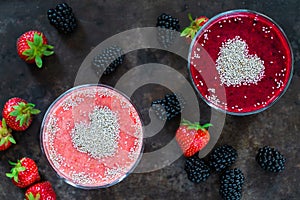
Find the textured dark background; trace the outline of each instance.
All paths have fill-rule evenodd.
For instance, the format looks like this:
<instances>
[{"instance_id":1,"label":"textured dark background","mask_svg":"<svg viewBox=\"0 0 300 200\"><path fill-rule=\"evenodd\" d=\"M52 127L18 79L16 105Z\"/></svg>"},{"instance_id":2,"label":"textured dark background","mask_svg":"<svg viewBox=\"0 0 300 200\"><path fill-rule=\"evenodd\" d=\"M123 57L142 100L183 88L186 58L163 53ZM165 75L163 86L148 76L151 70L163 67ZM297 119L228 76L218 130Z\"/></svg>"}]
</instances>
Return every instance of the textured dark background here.
<instances>
[{"instance_id":1,"label":"textured dark background","mask_svg":"<svg viewBox=\"0 0 300 200\"><path fill-rule=\"evenodd\" d=\"M78 70L84 58L94 47L107 38L123 31L134 28L154 26L158 15L165 12L178 18L182 27L188 25L187 13L191 13L195 16L203 15L211 17L221 12L232 9L244 8L258 11L265 14L273 19L283 28L289 39L293 48L295 63L295 70L291 84L285 95L274 106L259 114L243 117L226 116L226 122L217 145L230 144L238 150L239 156L234 166L241 168L245 175L246 179L243 190L243 199L271 200L289 200L300 199L300 169L299 146L300 112L300 75L299 64L300 54L299 50L300 40L300 1L294 0L270 0L260 1L254 0L242 1L238 0L218 1L205 0L199 1L166 0L130 1L115 0L111 1L103 0L67 1L72 7L79 22L79 27L76 32L69 36L60 35L48 22L46 11L61 1L26 0L22 1L9 0L0 0L0 107L2 107L7 99L14 96L20 96L36 104L43 112L34 119L33 124L27 131L13 134L18 144L4 152L0 152L0 200L24 199L24 191L15 187L5 175L10 169L8 160L14 161L24 156L28 156L36 160L44 180L48 180L52 183L58 198L62 200L81 199L200 199L220 199L218 192L219 184L217 175L212 175L207 182L196 185L189 182L183 169L184 163L184 157L180 158L169 166L157 171L141 174L132 174L122 182L108 189L88 190L76 189L59 179L49 165L40 149L39 130L44 113L53 100L66 90L72 87ZM32 29L42 30L48 38L49 43L55 46L55 55L44 59L44 67L41 69L28 65L18 58L15 47L16 39L24 32ZM180 71L187 77L186 62L159 51L145 50L131 53L127 57L123 68L111 78L106 78L103 83L113 85L123 72L138 64L150 62L160 61L173 67ZM254 158L258 148L265 145L271 145L277 147L287 158L286 169L283 173L276 175L262 171L256 163ZM157 88L154 93L151 87L143 87L133 100L140 104L139 109L144 112L152 99L163 96L165 89ZM161 146L170 139L178 124L176 120L165 127L166 134L151 140L146 140L146 150L150 151Z\"/></svg>"}]
</instances>

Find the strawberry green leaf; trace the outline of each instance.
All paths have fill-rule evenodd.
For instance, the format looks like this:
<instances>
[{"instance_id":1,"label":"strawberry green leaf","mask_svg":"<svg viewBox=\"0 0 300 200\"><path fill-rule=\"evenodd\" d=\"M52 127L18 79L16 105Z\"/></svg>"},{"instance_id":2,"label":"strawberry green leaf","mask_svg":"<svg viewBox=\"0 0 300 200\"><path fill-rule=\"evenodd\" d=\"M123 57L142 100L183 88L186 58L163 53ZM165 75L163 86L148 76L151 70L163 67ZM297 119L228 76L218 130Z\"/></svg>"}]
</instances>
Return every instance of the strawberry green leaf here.
<instances>
[{"instance_id":1,"label":"strawberry green leaf","mask_svg":"<svg viewBox=\"0 0 300 200\"><path fill-rule=\"evenodd\" d=\"M55 49L53 48L55 47L51 45L47 45L47 48L51 50Z\"/></svg>"},{"instance_id":2,"label":"strawberry green leaf","mask_svg":"<svg viewBox=\"0 0 300 200\"><path fill-rule=\"evenodd\" d=\"M34 44L35 45L33 42L29 41L27 41L27 43L31 50L35 49L34 48Z\"/></svg>"},{"instance_id":3,"label":"strawberry green leaf","mask_svg":"<svg viewBox=\"0 0 300 200\"><path fill-rule=\"evenodd\" d=\"M18 182L18 176L15 175L11 178L13 178L15 182Z\"/></svg>"},{"instance_id":4,"label":"strawberry green leaf","mask_svg":"<svg viewBox=\"0 0 300 200\"><path fill-rule=\"evenodd\" d=\"M25 102L20 102L18 103L19 106L25 106L28 105L28 103L26 104ZM30 104L30 103L29 103Z\"/></svg>"},{"instance_id":5,"label":"strawberry green leaf","mask_svg":"<svg viewBox=\"0 0 300 200\"><path fill-rule=\"evenodd\" d=\"M214 125L210 123L208 123L201 126L206 129Z\"/></svg>"},{"instance_id":6,"label":"strawberry green leaf","mask_svg":"<svg viewBox=\"0 0 300 200\"><path fill-rule=\"evenodd\" d=\"M3 117L2 122L2 127L3 129L7 129L7 125L5 119Z\"/></svg>"},{"instance_id":7,"label":"strawberry green leaf","mask_svg":"<svg viewBox=\"0 0 300 200\"><path fill-rule=\"evenodd\" d=\"M42 66L42 60L40 56L36 56L35 58L35 62L38 67L41 68Z\"/></svg>"},{"instance_id":8,"label":"strawberry green leaf","mask_svg":"<svg viewBox=\"0 0 300 200\"><path fill-rule=\"evenodd\" d=\"M26 120L25 117L20 117L19 121L19 125L22 126L23 126Z\"/></svg>"},{"instance_id":9,"label":"strawberry green leaf","mask_svg":"<svg viewBox=\"0 0 300 200\"><path fill-rule=\"evenodd\" d=\"M14 176L14 175L10 173L6 173L6 176L9 178L13 178Z\"/></svg>"},{"instance_id":10,"label":"strawberry green leaf","mask_svg":"<svg viewBox=\"0 0 300 200\"><path fill-rule=\"evenodd\" d=\"M186 126L187 126L187 129L191 130L195 129L193 130L202 130L206 129L211 126L213 125L211 124L207 123L209 124L200 125L200 123L198 122L193 123L187 120L183 119L181 123L181 125Z\"/></svg>"},{"instance_id":11,"label":"strawberry green leaf","mask_svg":"<svg viewBox=\"0 0 300 200\"><path fill-rule=\"evenodd\" d=\"M35 115L40 113L41 111L37 109L33 109L29 112L34 115Z\"/></svg>"},{"instance_id":12,"label":"strawberry green leaf","mask_svg":"<svg viewBox=\"0 0 300 200\"><path fill-rule=\"evenodd\" d=\"M186 28L181 32L180 36L188 36L191 30L188 26L187 28Z\"/></svg>"},{"instance_id":13,"label":"strawberry green leaf","mask_svg":"<svg viewBox=\"0 0 300 200\"><path fill-rule=\"evenodd\" d=\"M55 53L52 51L47 51L47 50L43 52L43 55L48 56L52 55L53 54Z\"/></svg>"},{"instance_id":14,"label":"strawberry green leaf","mask_svg":"<svg viewBox=\"0 0 300 200\"><path fill-rule=\"evenodd\" d=\"M194 38L196 33L193 31L191 33L191 38L193 39Z\"/></svg>"},{"instance_id":15,"label":"strawberry green leaf","mask_svg":"<svg viewBox=\"0 0 300 200\"><path fill-rule=\"evenodd\" d=\"M21 103L17 103L19 104L12 107L16 110L18 110L22 107L25 106L24 102L19 102Z\"/></svg>"},{"instance_id":16,"label":"strawberry green leaf","mask_svg":"<svg viewBox=\"0 0 300 200\"><path fill-rule=\"evenodd\" d=\"M38 192L35 197L31 191L30 193L26 194L26 196L28 199L29 200L40 200L40 195Z\"/></svg>"},{"instance_id":17,"label":"strawberry green leaf","mask_svg":"<svg viewBox=\"0 0 300 200\"><path fill-rule=\"evenodd\" d=\"M16 144L16 143L15 139L11 136L10 135L9 140L10 142L14 144Z\"/></svg>"},{"instance_id":18,"label":"strawberry green leaf","mask_svg":"<svg viewBox=\"0 0 300 200\"><path fill-rule=\"evenodd\" d=\"M6 139L5 138L1 138L0 142L0 146L4 145L6 143Z\"/></svg>"},{"instance_id":19,"label":"strawberry green leaf","mask_svg":"<svg viewBox=\"0 0 300 200\"><path fill-rule=\"evenodd\" d=\"M33 49L26 49L28 50L23 51L22 55L24 55L29 57L33 55Z\"/></svg>"},{"instance_id":20,"label":"strawberry green leaf","mask_svg":"<svg viewBox=\"0 0 300 200\"><path fill-rule=\"evenodd\" d=\"M31 103L24 104L26 103L22 102L24 107L25 106L28 105L26 106L30 108L31 107L35 107L35 104Z\"/></svg>"},{"instance_id":21,"label":"strawberry green leaf","mask_svg":"<svg viewBox=\"0 0 300 200\"><path fill-rule=\"evenodd\" d=\"M42 46L43 42L43 40L42 35L38 35L37 33L34 33L33 44L36 46Z\"/></svg>"},{"instance_id":22,"label":"strawberry green leaf","mask_svg":"<svg viewBox=\"0 0 300 200\"><path fill-rule=\"evenodd\" d=\"M22 165L20 160L18 160L17 163L16 163L9 161L8 161L10 165L14 166L13 167L10 172L11 173L6 173L6 176L9 178L13 178L15 182L18 182L18 176L19 172L24 171L27 169L23 166Z\"/></svg>"},{"instance_id":23,"label":"strawberry green leaf","mask_svg":"<svg viewBox=\"0 0 300 200\"><path fill-rule=\"evenodd\" d=\"M188 18L192 23L194 20L192 17L191 13L188 13Z\"/></svg>"},{"instance_id":24,"label":"strawberry green leaf","mask_svg":"<svg viewBox=\"0 0 300 200\"><path fill-rule=\"evenodd\" d=\"M8 161L10 165L15 166L18 164L11 161Z\"/></svg>"},{"instance_id":25,"label":"strawberry green leaf","mask_svg":"<svg viewBox=\"0 0 300 200\"><path fill-rule=\"evenodd\" d=\"M20 112L19 110L15 110L11 111L9 115L12 116L17 116L21 113Z\"/></svg>"}]
</instances>

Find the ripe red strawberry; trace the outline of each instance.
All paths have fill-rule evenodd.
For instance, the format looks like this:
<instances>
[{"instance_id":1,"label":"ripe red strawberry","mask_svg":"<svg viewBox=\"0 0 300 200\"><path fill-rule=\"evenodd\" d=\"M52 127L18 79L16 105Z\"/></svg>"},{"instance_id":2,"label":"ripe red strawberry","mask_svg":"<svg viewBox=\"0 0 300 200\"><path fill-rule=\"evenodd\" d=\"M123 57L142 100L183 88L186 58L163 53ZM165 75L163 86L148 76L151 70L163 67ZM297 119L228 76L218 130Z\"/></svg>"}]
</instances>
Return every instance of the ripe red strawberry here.
<instances>
[{"instance_id":1,"label":"ripe red strawberry","mask_svg":"<svg viewBox=\"0 0 300 200\"><path fill-rule=\"evenodd\" d=\"M54 47L50 45L47 44L47 39L44 34L40 32L35 30L31 30L31 31L26 32L19 37L17 41L17 51L20 58L24 60L28 63L33 63L35 62L38 67L41 68L42 66L42 57L44 56L48 56L52 55L55 51L52 51Z\"/></svg>"},{"instance_id":2,"label":"ripe red strawberry","mask_svg":"<svg viewBox=\"0 0 300 200\"><path fill-rule=\"evenodd\" d=\"M21 188L24 188L29 186L36 182L40 181L40 176L38 170L38 168L35 162L35 161L30 158L25 157L20 160L19 159L16 163L9 161L9 163L13 166L10 173L6 173L6 176L12 179L12 182L17 186Z\"/></svg>"},{"instance_id":3,"label":"ripe red strawberry","mask_svg":"<svg viewBox=\"0 0 300 200\"><path fill-rule=\"evenodd\" d=\"M182 36L193 39L194 38L196 34L200 29L208 20L208 18L204 16L199 17L195 19L192 18L191 14L188 14L188 17L191 22L189 27L187 27L181 32L181 36Z\"/></svg>"},{"instance_id":4,"label":"ripe red strawberry","mask_svg":"<svg viewBox=\"0 0 300 200\"><path fill-rule=\"evenodd\" d=\"M5 104L2 113L3 118L6 120L6 124L12 129L16 131L23 131L27 129L30 125L32 121L32 115L40 114L40 110L34 108L35 106L34 104L30 103L29 104L26 100L16 97L9 99Z\"/></svg>"},{"instance_id":5,"label":"ripe red strawberry","mask_svg":"<svg viewBox=\"0 0 300 200\"><path fill-rule=\"evenodd\" d=\"M43 182L41 182L34 185L28 188L25 193L25 199L28 200L56 200L56 195L54 190L52 187L51 183L47 181Z\"/></svg>"},{"instance_id":6,"label":"ripe red strawberry","mask_svg":"<svg viewBox=\"0 0 300 200\"><path fill-rule=\"evenodd\" d=\"M7 127L5 119L3 118L1 122L0 120L0 151L3 151L9 148L12 144L16 144L16 142L13 137L11 133L12 132L10 128Z\"/></svg>"},{"instance_id":7,"label":"ripe red strawberry","mask_svg":"<svg viewBox=\"0 0 300 200\"><path fill-rule=\"evenodd\" d=\"M183 120L180 126L176 132L176 139L184 154L184 156L188 157L192 156L205 147L208 143L210 139L210 135L207 129L205 129L213 125L211 124L206 124L201 126L199 123L192 123L186 120Z\"/></svg>"}]
</instances>

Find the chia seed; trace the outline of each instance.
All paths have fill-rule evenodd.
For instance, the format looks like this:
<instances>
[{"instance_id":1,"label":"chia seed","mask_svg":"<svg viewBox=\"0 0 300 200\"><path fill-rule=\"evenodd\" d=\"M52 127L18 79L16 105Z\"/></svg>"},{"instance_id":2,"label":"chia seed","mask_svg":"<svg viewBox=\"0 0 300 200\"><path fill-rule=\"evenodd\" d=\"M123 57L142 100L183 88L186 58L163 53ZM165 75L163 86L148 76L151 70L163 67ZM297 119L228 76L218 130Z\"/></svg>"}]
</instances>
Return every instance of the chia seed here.
<instances>
[{"instance_id":1,"label":"chia seed","mask_svg":"<svg viewBox=\"0 0 300 200\"><path fill-rule=\"evenodd\" d=\"M220 77L221 83L227 86L237 86L253 84L257 84L261 80L264 75L264 71L265 67L264 65L264 61L260 59L257 55L248 55L248 47L247 43L238 36L235 37L235 38L227 40L220 48L216 62L216 68L218 72Z\"/></svg>"},{"instance_id":2,"label":"chia seed","mask_svg":"<svg viewBox=\"0 0 300 200\"><path fill-rule=\"evenodd\" d=\"M96 107L89 116L90 124L87 124L83 122L76 123L74 128L71 133L71 136L73 144L76 149L81 152L87 153L94 158L101 158L115 155L118 145L119 131L120 133L117 113L113 112L107 107L102 107L100 108Z\"/></svg>"}]
</instances>

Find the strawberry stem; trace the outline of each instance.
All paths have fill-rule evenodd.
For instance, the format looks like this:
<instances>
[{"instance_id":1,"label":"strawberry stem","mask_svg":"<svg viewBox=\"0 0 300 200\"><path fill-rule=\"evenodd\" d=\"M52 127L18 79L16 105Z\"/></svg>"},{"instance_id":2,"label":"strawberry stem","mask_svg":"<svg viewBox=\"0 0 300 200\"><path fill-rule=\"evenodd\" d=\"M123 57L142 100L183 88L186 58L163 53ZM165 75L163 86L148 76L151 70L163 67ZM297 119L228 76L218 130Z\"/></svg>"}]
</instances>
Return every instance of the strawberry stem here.
<instances>
[{"instance_id":1,"label":"strawberry stem","mask_svg":"<svg viewBox=\"0 0 300 200\"><path fill-rule=\"evenodd\" d=\"M187 120L183 119L181 123L181 125L187 126L189 128L187 129L201 130L205 130L211 126L214 126L211 123L207 123L203 125L202 124L201 126L199 122L195 122L193 123Z\"/></svg>"},{"instance_id":2,"label":"strawberry stem","mask_svg":"<svg viewBox=\"0 0 300 200\"><path fill-rule=\"evenodd\" d=\"M184 28L180 35L180 36L189 38L193 39L194 38L196 34L207 20L209 19L203 16L203 17L193 19L192 15L189 12L188 17L190 21L190 25L188 27Z\"/></svg>"},{"instance_id":3,"label":"strawberry stem","mask_svg":"<svg viewBox=\"0 0 300 200\"><path fill-rule=\"evenodd\" d=\"M194 20L192 17L191 13L188 13L188 18L192 23Z\"/></svg>"},{"instance_id":4,"label":"strawberry stem","mask_svg":"<svg viewBox=\"0 0 300 200\"><path fill-rule=\"evenodd\" d=\"M35 197L34 195L31 191L30 193L25 196L29 199L27 200L40 200L40 195L38 192Z\"/></svg>"},{"instance_id":5,"label":"strawberry stem","mask_svg":"<svg viewBox=\"0 0 300 200\"><path fill-rule=\"evenodd\" d=\"M7 136L9 131L11 130L9 129L7 129L7 127L5 119L3 117L2 122L2 127L0 129L0 136L3 137Z\"/></svg>"},{"instance_id":6,"label":"strawberry stem","mask_svg":"<svg viewBox=\"0 0 300 200\"><path fill-rule=\"evenodd\" d=\"M27 169L23 166L22 165L20 160L19 159L16 163L9 161L9 164L13 166L13 167L10 172L11 173L6 173L6 176L10 178L13 178L15 182L18 182L18 176L19 172L24 171Z\"/></svg>"},{"instance_id":7,"label":"strawberry stem","mask_svg":"<svg viewBox=\"0 0 300 200\"><path fill-rule=\"evenodd\" d=\"M23 126L24 124L29 125L30 120L32 115L35 115L40 113L40 110L34 108L35 106L35 104L29 103L19 102L18 105L13 106L14 109L11 113L10 111L10 116L14 116L16 117L16 121L20 121L20 126Z\"/></svg>"},{"instance_id":8,"label":"strawberry stem","mask_svg":"<svg viewBox=\"0 0 300 200\"><path fill-rule=\"evenodd\" d=\"M11 133L12 132L10 128L8 127L7 126L5 119L3 118L1 122L2 123L2 127L0 127L0 146L4 145L5 143L10 142L14 144L16 144L16 142L13 137Z\"/></svg>"},{"instance_id":9,"label":"strawberry stem","mask_svg":"<svg viewBox=\"0 0 300 200\"><path fill-rule=\"evenodd\" d=\"M46 44L44 44L43 39L43 34L34 33L33 40L32 42L28 40L27 39L27 43L29 47L29 49L25 50L22 54L28 57L27 58L26 60L30 60L34 59L37 66L40 68L42 67L42 56L49 56L53 54L54 52L55 51L50 51L48 50L53 50L53 46Z\"/></svg>"}]
</instances>

